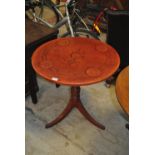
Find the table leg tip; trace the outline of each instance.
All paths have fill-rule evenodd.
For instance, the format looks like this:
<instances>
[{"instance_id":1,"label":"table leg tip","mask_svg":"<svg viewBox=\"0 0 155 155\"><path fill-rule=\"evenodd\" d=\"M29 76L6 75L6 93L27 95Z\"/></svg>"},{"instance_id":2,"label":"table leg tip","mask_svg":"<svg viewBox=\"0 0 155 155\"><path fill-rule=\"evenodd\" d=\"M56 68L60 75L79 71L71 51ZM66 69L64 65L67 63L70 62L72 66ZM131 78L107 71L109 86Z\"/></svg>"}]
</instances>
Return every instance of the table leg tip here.
<instances>
[{"instance_id":1,"label":"table leg tip","mask_svg":"<svg viewBox=\"0 0 155 155\"><path fill-rule=\"evenodd\" d=\"M105 130L105 127L102 127L103 130Z\"/></svg>"},{"instance_id":2,"label":"table leg tip","mask_svg":"<svg viewBox=\"0 0 155 155\"><path fill-rule=\"evenodd\" d=\"M45 127L46 129L52 127L50 125L46 124Z\"/></svg>"},{"instance_id":3,"label":"table leg tip","mask_svg":"<svg viewBox=\"0 0 155 155\"><path fill-rule=\"evenodd\" d=\"M103 130L107 129L104 127L106 126L96 126L99 128Z\"/></svg>"}]
</instances>

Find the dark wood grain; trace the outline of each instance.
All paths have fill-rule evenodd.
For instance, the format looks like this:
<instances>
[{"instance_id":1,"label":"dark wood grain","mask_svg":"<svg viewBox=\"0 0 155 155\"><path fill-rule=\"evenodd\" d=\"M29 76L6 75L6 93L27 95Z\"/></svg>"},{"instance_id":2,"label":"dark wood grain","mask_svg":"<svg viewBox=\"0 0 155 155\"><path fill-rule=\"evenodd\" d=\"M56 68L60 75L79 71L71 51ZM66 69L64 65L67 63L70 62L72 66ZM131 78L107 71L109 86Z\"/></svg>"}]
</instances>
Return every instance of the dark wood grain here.
<instances>
[{"instance_id":1,"label":"dark wood grain","mask_svg":"<svg viewBox=\"0 0 155 155\"><path fill-rule=\"evenodd\" d=\"M46 36L50 35L54 32L56 32L56 30L54 30L48 27L38 23L35 23L29 19L26 18L25 21L25 45L27 45L36 41L37 41L42 38Z\"/></svg>"}]
</instances>

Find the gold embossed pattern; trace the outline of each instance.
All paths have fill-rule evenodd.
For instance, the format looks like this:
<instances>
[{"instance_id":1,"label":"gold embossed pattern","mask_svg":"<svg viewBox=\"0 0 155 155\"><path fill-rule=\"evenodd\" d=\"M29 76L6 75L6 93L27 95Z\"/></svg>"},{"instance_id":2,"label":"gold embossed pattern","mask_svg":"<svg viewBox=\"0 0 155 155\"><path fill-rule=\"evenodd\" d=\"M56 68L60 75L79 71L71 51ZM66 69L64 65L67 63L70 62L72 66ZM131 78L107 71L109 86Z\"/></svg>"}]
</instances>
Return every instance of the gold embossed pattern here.
<instances>
[{"instance_id":1,"label":"gold embossed pattern","mask_svg":"<svg viewBox=\"0 0 155 155\"><path fill-rule=\"evenodd\" d=\"M101 73L101 71L97 68L95 68L91 67L93 68L89 68L86 70L86 74L91 77L96 77L100 75Z\"/></svg>"},{"instance_id":2,"label":"gold embossed pattern","mask_svg":"<svg viewBox=\"0 0 155 155\"><path fill-rule=\"evenodd\" d=\"M120 61L119 57L116 51L112 47L107 44L97 40L93 39L84 38L80 38L76 37L78 38L60 38L46 43L39 47L34 53L32 57L32 65L36 72L45 78L51 81L52 77L54 77L58 78L58 80L53 82L55 82L61 84L72 85L77 86L81 85L85 85L98 82L104 80L113 74L117 69L119 65Z\"/></svg>"}]
</instances>

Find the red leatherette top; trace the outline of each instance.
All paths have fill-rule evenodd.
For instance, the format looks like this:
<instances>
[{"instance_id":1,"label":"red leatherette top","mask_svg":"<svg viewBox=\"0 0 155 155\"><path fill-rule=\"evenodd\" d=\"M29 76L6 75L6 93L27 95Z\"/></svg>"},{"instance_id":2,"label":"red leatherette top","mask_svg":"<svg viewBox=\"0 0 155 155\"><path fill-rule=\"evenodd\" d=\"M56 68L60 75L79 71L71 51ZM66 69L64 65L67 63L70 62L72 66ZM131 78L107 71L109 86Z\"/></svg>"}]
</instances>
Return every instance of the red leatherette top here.
<instances>
[{"instance_id":1,"label":"red leatherette top","mask_svg":"<svg viewBox=\"0 0 155 155\"><path fill-rule=\"evenodd\" d=\"M32 57L32 65L36 72L40 75L46 79L59 84L69 85L74 86L78 86L91 84L99 82L106 79L112 75L118 68L120 63L120 59L115 49L110 46L109 45L98 40L86 38L81 38L77 37L75 38L61 38L54 40L48 42L37 48Z\"/></svg>"}]
</instances>

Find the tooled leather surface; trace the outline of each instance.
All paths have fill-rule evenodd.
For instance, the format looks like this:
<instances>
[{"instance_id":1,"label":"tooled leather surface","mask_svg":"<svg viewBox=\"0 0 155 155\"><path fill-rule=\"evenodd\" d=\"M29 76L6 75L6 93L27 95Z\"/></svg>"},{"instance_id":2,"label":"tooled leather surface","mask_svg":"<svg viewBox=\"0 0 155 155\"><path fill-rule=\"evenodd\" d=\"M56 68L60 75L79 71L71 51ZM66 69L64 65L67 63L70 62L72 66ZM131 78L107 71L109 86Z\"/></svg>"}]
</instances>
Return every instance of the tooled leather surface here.
<instances>
[{"instance_id":1,"label":"tooled leather surface","mask_svg":"<svg viewBox=\"0 0 155 155\"><path fill-rule=\"evenodd\" d=\"M120 61L119 56L114 48L113 48L107 44L100 41L94 39L82 38L62 38L51 41L39 47L34 53L32 59L32 63L33 67L38 74L51 81L62 84L71 85L85 85L95 83L106 79L114 73L117 69L119 65Z\"/></svg>"}]
</instances>

